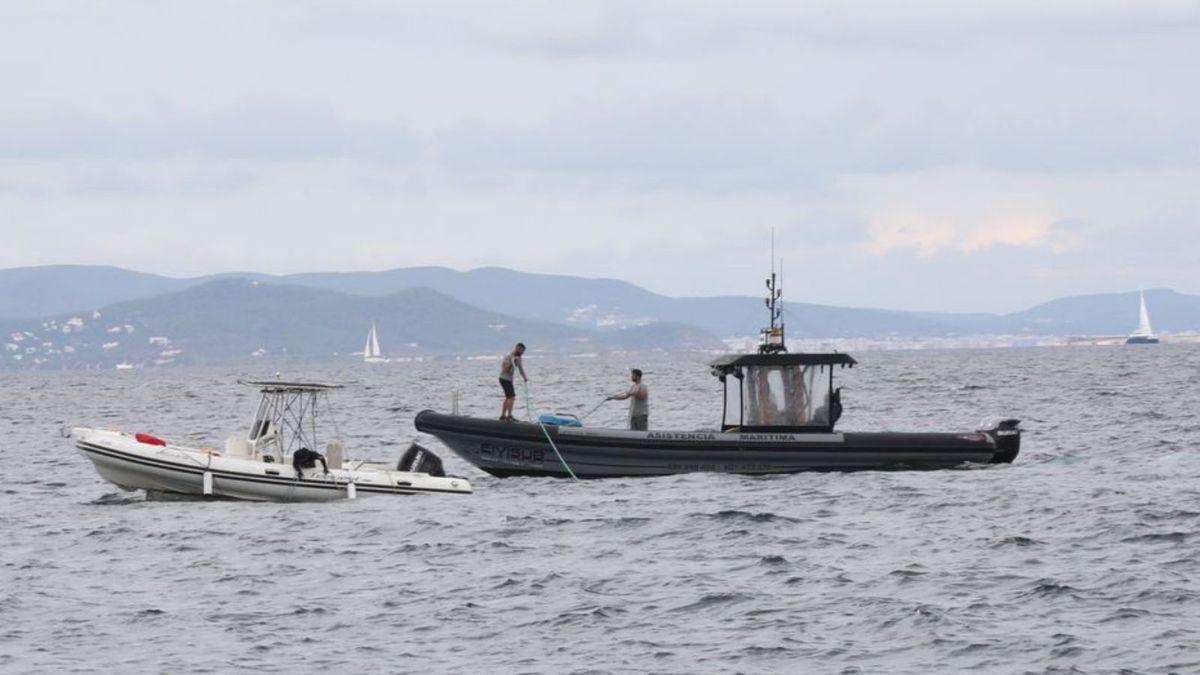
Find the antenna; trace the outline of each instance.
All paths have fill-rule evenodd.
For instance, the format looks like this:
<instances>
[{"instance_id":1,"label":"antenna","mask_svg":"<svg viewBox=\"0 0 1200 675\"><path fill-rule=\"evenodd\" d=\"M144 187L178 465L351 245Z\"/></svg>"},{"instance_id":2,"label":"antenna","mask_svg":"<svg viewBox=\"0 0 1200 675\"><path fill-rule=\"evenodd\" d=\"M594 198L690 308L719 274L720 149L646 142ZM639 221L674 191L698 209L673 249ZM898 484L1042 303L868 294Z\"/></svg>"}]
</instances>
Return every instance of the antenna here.
<instances>
[{"instance_id":1,"label":"antenna","mask_svg":"<svg viewBox=\"0 0 1200 675\"><path fill-rule=\"evenodd\" d=\"M781 258L779 261L779 298L780 300L778 310L779 326L782 333L784 325L783 318L785 305L782 300L783 274L783 262Z\"/></svg>"},{"instance_id":2,"label":"antenna","mask_svg":"<svg viewBox=\"0 0 1200 675\"><path fill-rule=\"evenodd\" d=\"M762 341L759 347L759 353L771 353L786 352L784 334L782 292L782 261L779 262L779 273L776 273L775 245L774 228L771 229L771 275L766 281L768 296L765 303L769 311L770 319L769 327L762 330Z\"/></svg>"}]
</instances>

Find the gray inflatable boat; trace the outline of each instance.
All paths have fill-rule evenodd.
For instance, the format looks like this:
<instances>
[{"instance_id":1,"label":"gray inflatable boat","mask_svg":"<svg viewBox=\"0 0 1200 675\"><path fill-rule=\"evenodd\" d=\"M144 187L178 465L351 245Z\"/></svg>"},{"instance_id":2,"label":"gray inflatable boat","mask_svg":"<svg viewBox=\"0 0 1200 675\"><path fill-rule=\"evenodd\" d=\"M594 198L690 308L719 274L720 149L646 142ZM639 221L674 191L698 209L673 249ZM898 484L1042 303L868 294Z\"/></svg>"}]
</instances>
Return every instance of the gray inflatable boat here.
<instances>
[{"instance_id":1,"label":"gray inflatable boat","mask_svg":"<svg viewBox=\"0 0 1200 675\"><path fill-rule=\"evenodd\" d=\"M725 383L725 414L720 430L670 430L632 431L491 420L423 411L414 419L417 430L434 436L470 463L495 476L545 476L591 478L665 475L697 471L748 474L788 473L806 471L923 470L1012 462L1019 452L1020 432L1017 420L1005 420L988 429L955 433L843 432L835 428L841 412L840 390L832 388L835 368L852 366L856 361L844 353L796 354L759 354L725 356L711 363L715 375Z\"/></svg>"},{"instance_id":2,"label":"gray inflatable boat","mask_svg":"<svg viewBox=\"0 0 1200 675\"><path fill-rule=\"evenodd\" d=\"M747 474L904 469L946 469L972 464L1012 463L1019 451L1021 433L1017 419L1005 420L988 429L958 433L838 432L835 427L842 411L840 389L834 389L834 370L856 365L856 361L846 353L788 353L784 341L781 294L774 271L767 280L770 326L762 330L762 342L756 353L724 355L711 363L712 372L724 385L724 411L720 430L632 431L534 423L508 422L423 411L414 419L417 430L433 435L470 463L495 476L542 476L592 478L655 476L692 472L717 472Z\"/></svg>"}]
</instances>

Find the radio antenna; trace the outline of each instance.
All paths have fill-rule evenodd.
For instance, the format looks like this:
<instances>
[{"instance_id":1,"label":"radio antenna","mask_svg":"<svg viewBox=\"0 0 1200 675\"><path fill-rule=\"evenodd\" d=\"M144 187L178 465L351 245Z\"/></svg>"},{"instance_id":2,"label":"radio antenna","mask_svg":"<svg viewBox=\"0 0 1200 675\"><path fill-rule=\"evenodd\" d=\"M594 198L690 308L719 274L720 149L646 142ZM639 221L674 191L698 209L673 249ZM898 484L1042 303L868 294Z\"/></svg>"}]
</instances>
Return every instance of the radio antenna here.
<instances>
[{"instance_id":1,"label":"radio antenna","mask_svg":"<svg viewBox=\"0 0 1200 675\"><path fill-rule=\"evenodd\" d=\"M775 243L774 228L771 230L771 271L770 276L766 281L768 293L766 300L766 306L769 310L770 320L769 327L762 330L762 341L759 347L759 353L773 353L786 352L785 335L783 319L782 284L782 261L779 261L779 273L776 273Z\"/></svg>"}]
</instances>

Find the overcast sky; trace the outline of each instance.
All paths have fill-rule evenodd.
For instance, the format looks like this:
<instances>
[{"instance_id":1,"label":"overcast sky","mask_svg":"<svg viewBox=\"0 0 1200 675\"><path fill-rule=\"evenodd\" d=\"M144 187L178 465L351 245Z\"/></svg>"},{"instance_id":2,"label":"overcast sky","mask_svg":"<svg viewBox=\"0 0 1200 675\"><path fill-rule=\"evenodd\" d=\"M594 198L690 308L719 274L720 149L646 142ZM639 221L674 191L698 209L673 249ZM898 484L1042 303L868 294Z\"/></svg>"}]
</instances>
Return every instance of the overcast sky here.
<instances>
[{"instance_id":1,"label":"overcast sky","mask_svg":"<svg viewBox=\"0 0 1200 675\"><path fill-rule=\"evenodd\" d=\"M1157 287L1200 293L1200 2L683 2L409 3L374 1L13 2L0 3L0 267L61 263L109 264L177 276L233 270L276 272L381 269L411 265L480 266L622 278L669 295L759 294L773 226L791 300L889 308L1008 311L1061 295Z\"/></svg>"}]
</instances>

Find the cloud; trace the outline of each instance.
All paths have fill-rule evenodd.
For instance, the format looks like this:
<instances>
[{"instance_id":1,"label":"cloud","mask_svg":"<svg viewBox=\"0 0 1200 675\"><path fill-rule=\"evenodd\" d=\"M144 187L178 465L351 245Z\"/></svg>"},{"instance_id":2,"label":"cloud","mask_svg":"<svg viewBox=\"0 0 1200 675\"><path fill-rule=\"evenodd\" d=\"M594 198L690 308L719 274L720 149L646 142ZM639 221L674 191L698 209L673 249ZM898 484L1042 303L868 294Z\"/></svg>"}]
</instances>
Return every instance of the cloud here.
<instances>
[{"instance_id":1,"label":"cloud","mask_svg":"<svg viewBox=\"0 0 1200 675\"><path fill-rule=\"evenodd\" d=\"M136 117L118 117L63 111L33 117L0 119L0 161L103 159L139 161L187 158L292 162L334 158L352 158L365 161L407 161L421 153L421 143L413 134L395 125L372 125L348 122L330 110L318 106L279 102L245 104L205 113L165 113Z\"/></svg>"},{"instance_id":2,"label":"cloud","mask_svg":"<svg viewBox=\"0 0 1200 675\"><path fill-rule=\"evenodd\" d=\"M488 265L623 277L672 294L754 292L769 227L775 227L790 270L805 270L805 300L910 308L917 296L930 308L1014 308L1058 294L1104 290L1126 281L1094 270L1133 268L1140 284L1200 290L1200 88L1200 7L1193 0L1063 3L1014 0L967 3L791 2L523 3L348 0L335 4L273 0L235 4L182 0L152 11L134 0L103 3L0 3L0 79L6 95L0 109L0 265L74 261L155 266L162 273L199 273L240 267L277 271L378 268L411 264ZM1080 274L1035 280L1035 269L1078 269Z\"/></svg>"},{"instance_id":3,"label":"cloud","mask_svg":"<svg viewBox=\"0 0 1200 675\"><path fill-rule=\"evenodd\" d=\"M1064 228L1058 227L1054 220L1042 215L1027 214L1021 215L986 216L976 225L958 223L946 216L916 212L890 212L875 218L868 227L867 240L861 247L871 254L881 255L899 251L912 251L925 258L944 252L963 254L980 253L996 247L1037 248L1056 253L1067 251L1079 242L1077 238Z\"/></svg>"},{"instance_id":4,"label":"cloud","mask_svg":"<svg viewBox=\"0 0 1200 675\"><path fill-rule=\"evenodd\" d=\"M956 243L958 250L967 253L982 251L998 246L1045 248L1055 253L1060 253L1070 249L1075 241L1068 233L1058 230L1054 221L1048 217L1040 215L1009 215L989 217L982 223L964 234Z\"/></svg>"},{"instance_id":5,"label":"cloud","mask_svg":"<svg viewBox=\"0 0 1200 675\"><path fill-rule=\"evenodd\" d=\"M947 247L954 241L956 234L956 227L950 220L925 214L909 213L891 213L875 219L868 228L868 242L864 245L868 252L878 255L900 250L913 250L923 257L931 256Z\"/></svg>"},{"instance_id":6,"label":"cloud","mask_svg":"<svg viewBox=\"0 0 1200 675\"><path fill-rule=\"evenodd\" d=\"M0 23L10 28L0 48L0 78L7 96L0 117L0 160L211 158L298 162L336 157L364 162L410 163L449 172L551 173L564 180L624 188L807 190L845 174L964 167L1055 173L1200 168L1200 92L1200 8L1189 2L1054 4L1029 2L904 4L753 2L738 10L719 3L528 3L497 8L485 3L403 3L351 0L336 6L264 1L238 10L236 20L207 3L174 2L170 12L148 13L119 1L97 8L66 3L53 15L0 5Z\"/></svg>"}]
</instances>

